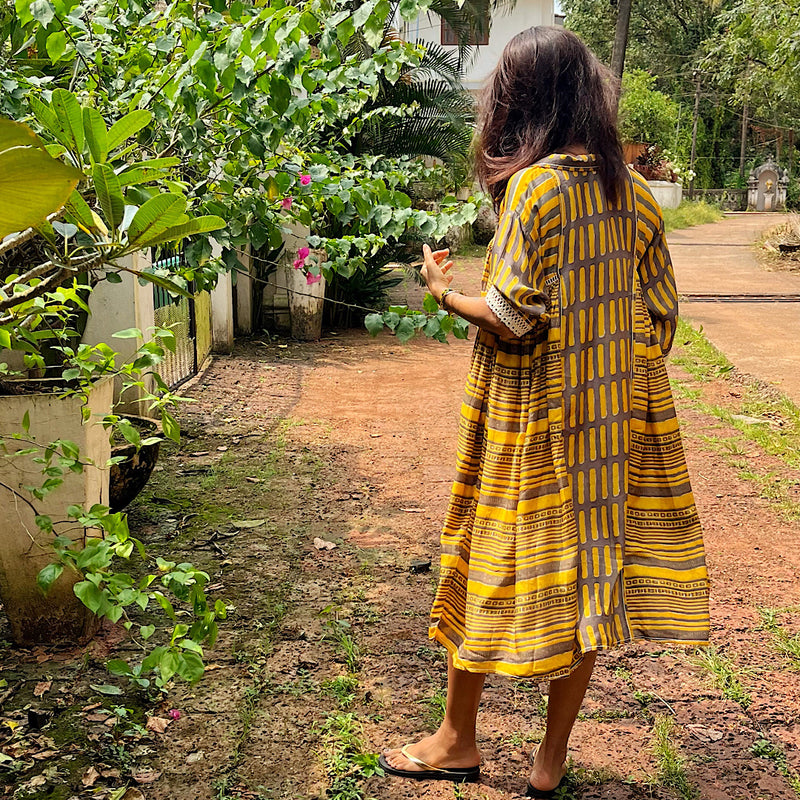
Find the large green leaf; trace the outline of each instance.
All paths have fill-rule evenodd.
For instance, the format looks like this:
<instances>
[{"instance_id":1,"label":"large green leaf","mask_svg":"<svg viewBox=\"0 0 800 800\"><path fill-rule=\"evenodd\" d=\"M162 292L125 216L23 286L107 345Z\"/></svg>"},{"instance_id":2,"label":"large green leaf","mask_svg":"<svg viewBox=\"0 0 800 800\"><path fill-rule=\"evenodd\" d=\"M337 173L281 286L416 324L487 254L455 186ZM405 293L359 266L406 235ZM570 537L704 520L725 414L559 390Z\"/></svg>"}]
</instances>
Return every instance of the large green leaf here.
<instances>
[{"instance_id":1,"label":"large green leaf","mask_svg":"<svg viewBox=\"0 0 800 800\"><path fill-rule=\"evenodd\" d=\"M149 246L153 246L167 242L176 241L185 237L202 233L206 233L224 228L226 224L222 218L217 216L201 216L193 219L185 223L169 228L152 240L148 241Z\"/></svg>"},{"instance_id":2,"label":"large green leaf","mask_svg":"<svg viewBox=\"0 0 800 800\"><path fill-rule=\"evenodd\" d=\"M31 97L29 101L32 110L37 121L52 134L61 141L63 134L63 129L56 116L49 106L36 97Z\"/></svg>"},{"instance_id":3,"label":"large green leaf","mask_svg":"<svg viewBox=\"0 0 800 800\"><path fill-rule=\"evenodd\" d=\"M73 222L84 228L85 230L90 231L96 228L95 220L90 207L78 191L73 191L66 202L66 209Z\"/></svg>"},{"instance_id":4,"label":"large green leaf","mask_svg":"<svg viewBox=\"0 0 800 800\"><path fill-rule=\"evenodd\" d=\"M0 118L0 152L13 147L25 146L26 147L36 147L40 149L44 149L44 145L30 128L24 124L15 122L4 118Z\"/></svg>"},{"instance_id":5,"label":"large green leaf","mask_svg":"<svg viewBox=\"0 0 800 800\"><path fill-rule=\"evenodd\" d=\"M66 50L66 35L64 31L59 30L52 33L47 37L46 44L46 49L51 61L56 62L63 56Z\"/></svg>"},{"instance_id":6,"label":"large green leaf","mask_svg":"<svg viewBox=\"0 0 800 800\"><path fill-rule=\"evenodd\" d=\"M111 227L117 227L124 217L124 200L119 180L112 169L107 164L95 164L92 174L96 194L107 223Z\"/></svg>"},{"instance_id":7,"label":"large green leaf","mask_svg":"<svg viewBox=\"0 0 800 800\"><path fill-rule=\"evenodd\" d=\"M74 95L65 89L57 89L52 93L51 107L62 128L63 135L58 137L66 147L76 153L82 153L84 145L84 133L82 109Z\"/></svg>"},{"instance_id":8,"label":"large green leaf","mask_svg":"<svg viewBox=\"0 0 800 800\"><path fill-rule=\"evenodd\" d=\"M162 193L150 199L139 208L132 220L128 230L129 243L135 243L146 246L161 233L178 223L185 209L186 199L180 195L168 193Z\"/></svg>"},{"instance_id":9,"label":"large green leaf","mask_svg":"<svg viewBox=\"0 0 800 800\"><path fill-rule=\"evenodd\" d=\"M38 224L50 214L60 209L83 175L80 171L53 158L45 151L35 147L18 146L3 150L0 154L0 238Z\"/></svg>"},{"instance_id":10,"label":"large green leaf","mask_svg":"<svg viewBox=\"0 0 800 800\"><path fill-rule=\"evenodd\" d=\"M118 146L150 123L152 119L152 112L141 109L129 113L116 122L108 131L107 142L109 152L114 150Z\"/></svg>"},{"instance_id":11,"label":"large green leaf","mask_svg":"<svg viewBox=\"0 0 800 800\"><path fill-rule=\"evenodd\" d=\"M150 272L145 271L138 274L141 279L146 280L166 290L171 293L188 298L193 296L190 292L180 285L166 277ZM165 435L169 435L165 430Z\"/></svg>"},{"instance_id":12,"label":"large green leaf","mask_svg":"<svg viewBox=\"0 0 800 800\"><path fill-rule=\"evenodd\" d=\"M165 177L166 170L179 164L181 159L174 157L165 157L140 161L126 166L123 170L118 172L120 183L123 187L133 184L145 183Z\"/></svg>"},{"instance_id":13,"label":"large green leaf","mask_svg":"<svg viewBox=\"0 0 800 800\"><path fill-rule=\"evenodd\" d=\"M86 106L83 110L83 127L86 138L93 161L97 163L105 163L108 153L108 144L107 140L108 136L106 125L101 115L96 109Z\"/></svg>"}]
</instances>

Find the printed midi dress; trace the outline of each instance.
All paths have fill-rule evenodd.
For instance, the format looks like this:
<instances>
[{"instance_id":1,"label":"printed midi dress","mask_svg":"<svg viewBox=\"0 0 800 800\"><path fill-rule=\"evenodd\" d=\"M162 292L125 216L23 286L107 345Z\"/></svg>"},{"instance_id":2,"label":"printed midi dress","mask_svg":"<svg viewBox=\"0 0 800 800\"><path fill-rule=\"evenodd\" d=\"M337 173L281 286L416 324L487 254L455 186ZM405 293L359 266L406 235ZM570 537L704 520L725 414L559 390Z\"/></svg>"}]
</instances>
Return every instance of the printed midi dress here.
<instances>
[{"instance_id":1,"label":"printed midi dress","mask_svg":"<svg viewBox=\"0 0 800 800\"><path fill-rule=\"evenodd\" d=\"M607 203L594 156L553 155L514 175L508 185L484 271L484 294L492 311L520 338L509 342L481 329L475 343L460 419L456 476L443 531L440 581L432 611L430 635L448 648L456 668L522 677L560 677L579 665L584 652L606 649L634 639L700 644L708 642L708 584L701 529L690 483L664 360L676 331L677 295L660 210L643 178L633 172L614 206Z\"/></svg>"}]
</instances>

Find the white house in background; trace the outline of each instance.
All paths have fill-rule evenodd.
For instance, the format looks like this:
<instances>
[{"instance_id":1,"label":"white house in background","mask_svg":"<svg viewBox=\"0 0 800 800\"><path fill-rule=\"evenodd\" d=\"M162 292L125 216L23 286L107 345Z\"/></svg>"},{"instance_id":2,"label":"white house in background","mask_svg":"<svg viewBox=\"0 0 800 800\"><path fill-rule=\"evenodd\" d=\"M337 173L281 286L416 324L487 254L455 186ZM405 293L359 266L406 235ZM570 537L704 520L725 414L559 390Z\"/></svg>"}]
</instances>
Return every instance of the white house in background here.
<instances>
[{"instance_id":1,"label":"white house in background","mask_svg":"<svg viewBox=\"0 0 800 800\"><path fill-rule=\"evenodd\" d=\"M559 12L557 20L554 0L517 0L515 7L511 10L502 10L495 12L488 37L480 41L475 41L476 48L475 57L465 71L464 85L471 90L479 89L488 75L496 65L505 46L516 34L528 28L539 25L553 25L561 22L563 18ZM457 45L452 29L437 16L433 14L423 14L412 22L402 24L402 35L405 40L413 42L420 40L439 44L449 49L456 50Z\"/></svg>"}]
</instances>

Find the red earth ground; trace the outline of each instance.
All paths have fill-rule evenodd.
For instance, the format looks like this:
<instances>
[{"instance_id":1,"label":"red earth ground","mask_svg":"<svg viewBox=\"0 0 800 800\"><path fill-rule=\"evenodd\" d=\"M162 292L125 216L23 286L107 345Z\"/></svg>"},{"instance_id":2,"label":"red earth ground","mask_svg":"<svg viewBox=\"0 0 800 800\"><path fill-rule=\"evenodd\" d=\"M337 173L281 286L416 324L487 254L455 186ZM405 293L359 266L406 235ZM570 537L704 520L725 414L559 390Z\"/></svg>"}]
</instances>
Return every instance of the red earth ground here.
<instances>
[{"instance_id":1,"label":"red earth ground","mask_svg":"<svg viewBox=\"0 0 800 800\"><path fill-rule=\"evenodd\" d=\"M127 647L117 636L100 639L83 659L42 651L4 656L30 686L16 696L11 717L33 699L32 686L48 677L63 697L62 727L71 733L75 756L108 769L89 791L67 767L59 774L71 791L32 797L113 797L111 789L136 782L146 800L264 800L454 798L505 800L522 795L528 754L542 733L547 685L489 677L479 719L484 778L457 794L451 785L374 777L362 781L355 756L412 740L435 726L445 673L443 654L425 635L435 580L439 533L453 472L457 418L472 342L400 344L388 333L373 339L358 329L306 344L265 338L238 343L234 354L218 358L185 393L195 400L183 413L186 436L180 449L166 449L161 469L131 511L131 525L155 553L202 564L232 609L201 684L176 688L155 713L177 708L182 715L163 732L113 755L101 720L80 709L95 698L90 684L106 683L101 661ZM701 798L705 800L797 800L800 734L799 664L776 650L774 635L763 626L759 608L778 609L777 619L790 639L800 628L800 531L721 450L720 443L739 434L708 409L711 404L737 414L748 378L735 372L700 381L674 362L671 368L697 500L704 524L712 582L712 641L743 690L737 695L717 687L694 653L638 644L602 654L571 743L575 787L563 796L590 798ZM750 471L798 481L800 474L750 441L740 443ZM457 285L476 291L480 261L462 258L457 265ZM672 721L665 743L679 765L670 773L668 753L654 749ZM408 303L420 303L419 289L406 286ZM417 560L433 562L430 572L411 570ZM15 783L44 770L47 757Z\"/></svg>"}]
</instances>

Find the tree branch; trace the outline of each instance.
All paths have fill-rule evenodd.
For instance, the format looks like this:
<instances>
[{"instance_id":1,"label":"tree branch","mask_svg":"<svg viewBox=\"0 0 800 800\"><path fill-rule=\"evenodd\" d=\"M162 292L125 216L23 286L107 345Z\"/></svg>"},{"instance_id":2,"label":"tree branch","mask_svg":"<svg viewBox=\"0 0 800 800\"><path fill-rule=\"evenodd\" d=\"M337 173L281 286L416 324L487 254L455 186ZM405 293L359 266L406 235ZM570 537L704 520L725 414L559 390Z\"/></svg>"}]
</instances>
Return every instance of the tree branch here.
<instances>
[{"instance_id":1,"label":"tree branch","mask_svg":"<svg viewBox=\"0 0 800 800\"><path fill-rule=\"evenodd\" d=\"M39 232L37 227L30 227L0 242L0 256L35 237ZM64 209L60 209L46 217L46 222L51 222L58 219L61 215Z\"/></svg>"}]
</instances>

